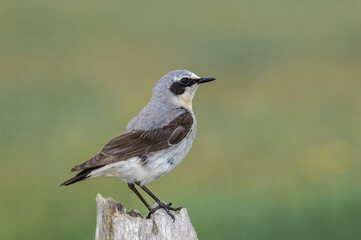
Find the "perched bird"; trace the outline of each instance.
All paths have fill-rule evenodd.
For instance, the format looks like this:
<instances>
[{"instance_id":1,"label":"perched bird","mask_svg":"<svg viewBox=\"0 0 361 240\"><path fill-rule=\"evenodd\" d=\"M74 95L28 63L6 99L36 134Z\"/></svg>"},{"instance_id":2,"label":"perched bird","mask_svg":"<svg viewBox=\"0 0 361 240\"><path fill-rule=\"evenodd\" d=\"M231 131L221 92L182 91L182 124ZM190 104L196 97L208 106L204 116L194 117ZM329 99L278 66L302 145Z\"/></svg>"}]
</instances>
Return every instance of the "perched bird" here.
<instances>
[{"instance_id":1,"label":"perched bird","mask_svg":"<svg viewBox=\"0 0 361 240\"><path fill-rule=\"evenodd\" d=\"M72 168L71 172L80 171L76 176L60 184L60 186L66 186L79 181L104 175L119 178L128 183L129 188L136 194L149 210L148 217L157 210L161 208L165 210L174 221L174 216L169 210L176 211L182 208L171 208L171 203L167 204L159 200L145 185L172 171L184 158L188 153L194 140L196 131L196 123L195 116L192 109L192 100L199 85L208 82L215 80L215 78L202 78L187 70L176 70L167 74L158 81L153 89L152 97L150 101L141 111L137 116L130 121L124 133L111 140L102 148L100 152L87 161ZM136 188L135 184L141 188L148 194L158 203L157 207L152 209Z\"/></svg>"}]
</instances>

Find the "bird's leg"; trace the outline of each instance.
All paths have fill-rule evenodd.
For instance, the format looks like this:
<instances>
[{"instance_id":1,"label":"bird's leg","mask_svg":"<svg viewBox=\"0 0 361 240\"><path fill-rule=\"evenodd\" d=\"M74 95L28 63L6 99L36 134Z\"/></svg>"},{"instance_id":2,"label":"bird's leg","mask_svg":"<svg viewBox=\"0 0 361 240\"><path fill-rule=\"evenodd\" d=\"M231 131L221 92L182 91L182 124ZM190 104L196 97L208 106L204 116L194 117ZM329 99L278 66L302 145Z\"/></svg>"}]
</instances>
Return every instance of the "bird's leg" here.
<instances>
[{"instance_id":1,"label":"bird's leg","mask_svg":"<svg viewBox=\"0 0 361 240\"><path fill-rule=\"evenodd\" d=\"M147 188L143 185L140 185L139 183L135 183L139 186L150 196L158 203L158 206L154 208L149 210L148 218L149 218L151 214L152 214L159 209L163 208L172 219L174 223L175 219L174 215L170 212L170 210L175 211L177 211L183 208L181 207L179 207L175 208L171 207L172 203L167 204L161 201Z\"/></svg>"},{"instance_id":2,"label":"bird's leg","mask_svg":"<svg viewBox=\"0 0 361 240\"><path fill-rule=\"evenodd\" d=\"M135 187L135 185L130 183L128 183L128 187L133 191L144 204L148 209L150 211L151 211L151 207L150 206L143 197L138 191Z\"/></svg>"}]
</instances>

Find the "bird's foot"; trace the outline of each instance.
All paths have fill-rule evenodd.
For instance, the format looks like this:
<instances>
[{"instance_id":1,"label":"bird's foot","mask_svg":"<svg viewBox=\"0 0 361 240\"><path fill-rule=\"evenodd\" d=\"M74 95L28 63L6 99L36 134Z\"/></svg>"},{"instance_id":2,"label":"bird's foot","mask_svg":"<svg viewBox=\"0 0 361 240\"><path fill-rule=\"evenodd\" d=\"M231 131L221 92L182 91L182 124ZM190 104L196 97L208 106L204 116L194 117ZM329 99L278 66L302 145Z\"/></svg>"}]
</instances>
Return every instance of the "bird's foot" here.
<instances>
[{"instance_id":1,"label":"bird's foot","mask_svg":"<svg viewBox=\"0 0 361 240\"><path fill-rule=\"evenodd\" d=\"M175 207L177 208L171 207L172 203L169 203L167 204L163 202L158 202L158 206L150 210L148 215L147 218L150 218L151 214L155 213L158 209L164 209L172 219L174 223L175 219L174 215L169 211L178 211L182 209L182 207Z\"/></svg>"}]
</instances>

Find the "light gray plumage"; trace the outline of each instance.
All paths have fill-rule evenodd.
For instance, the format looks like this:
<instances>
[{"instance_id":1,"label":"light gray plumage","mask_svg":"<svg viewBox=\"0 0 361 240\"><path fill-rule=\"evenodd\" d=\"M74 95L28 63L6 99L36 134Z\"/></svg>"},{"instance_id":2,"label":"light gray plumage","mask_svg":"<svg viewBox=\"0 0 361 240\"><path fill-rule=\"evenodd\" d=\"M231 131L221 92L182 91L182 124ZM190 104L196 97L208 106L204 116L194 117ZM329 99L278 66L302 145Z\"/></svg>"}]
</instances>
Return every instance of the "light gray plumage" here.
<instances>
[{"instance_id":1,"label":"light gray plumage","mask_svg":"<svg viewBox=\"0 0 361 240\"><path fill-rule=\"evenodd\" d=\"M167 74L158 81L154 87L152 97L150 101L140 112L137 116L130 121L124 133L108 142L99 153L87 161L72 168L72 171L81 171L75 177L64 182L60 185L68 185L85 179L97 177L101 175L119 178L127 182L129 186L141 199L152 213L150 207L134 188L134 183L140 186L150 195L144 185L145 185L170 172L181 162L188 153L194 140L196 129L196 123L194 114L192 110L192 101L199 84L215 80L214 78L201 78L193 73L186 70L176 70ZM172 209L170 206L161 206L172 216L167 210ZM157 202L161 204L156 197L151 195Z\"/></svg>"},{"instance_id":2,"label":"light gray plumage","mask_svg":"<svg viewBox=\"0 0 361 240\"><path fill-rule=\"evenodd\" d=\"M200 78L193 73L186 70L176 70L167 74L160 79L156 84L153 89L152 97L150 101L141 111L138 115L129 122L126 131L137 129L148 130L161 127L166 125L176 117L183 112L179 109L185 107L183 102L179 101L179 98L170 91L169 92L169 87L174 83L185 77L192 78ZM193 93L191 101L198 86L193 86L194 88L189 90ZM187 109L193 113L191 108L187 107Z\"/></svg>"},{"instance_id":3,"label":"light gray plumage","mask_svg":"<svg viewBox=\"0 0 361 240\"><path fill-rule=\"evenodd\" d=\"M195 117L191 108L180 101L176 95L169 90L171 84L185 77L192 78L200 78L193 73L186 70L176 70L167 74L159 80L153 89L153 94L150 101L135 118L130 121L126 129L126 132L139 129L142 130L149 130L163 127L167 125L175 118L185 112L184 108L191 112L194 121L190 132L180 144L161 150L158 152L150 154L146 167L149 171L143 176L137 180L143 185L145 185L170 172L180 163L189 152L195 138L196 126ZM198 85L194 85L190 92L193 92L191 101L198 86ZM128 178L126 181L133 180ZM174 161L167 161L172 159Z\"/></svg>"}]
</instances>

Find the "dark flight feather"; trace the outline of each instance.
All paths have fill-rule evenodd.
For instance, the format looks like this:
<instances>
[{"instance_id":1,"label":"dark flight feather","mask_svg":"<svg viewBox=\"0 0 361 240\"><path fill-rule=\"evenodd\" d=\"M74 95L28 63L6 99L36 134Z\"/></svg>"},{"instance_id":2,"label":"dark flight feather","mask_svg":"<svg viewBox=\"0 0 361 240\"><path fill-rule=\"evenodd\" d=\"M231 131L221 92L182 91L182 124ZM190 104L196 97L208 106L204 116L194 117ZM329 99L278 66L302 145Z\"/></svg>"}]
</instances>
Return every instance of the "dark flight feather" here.
<instances>
[{"instance_id":1,"label":"dark flight feather","mask_svg":"<svg viewBox=\"0 0 361 240\"><path fill-rule=\"evenodd\" d=\"M134 130L123 134L113 139L106 144L99 153L87 161L72 168L71 171L77 171L84 170L78 174L80 179L83 172L89 174L87 170L91 169L91 171L97 168L113 163L126 160L133 157L140 156L147 153L158 151L178 143L186 137L190 130L193 124L193 119L192 114L188 111L185 112L177 117L168 125L158 129L148 130Z\"/></svg>"},{"instance_id":2,"label":"dark flight feather","mask_svg":"<svg viewBox=\"0 0 361 240\"><path fill-rule=\"evenodd\" d=\"M87 179L88 174L90 173L94 170L100 167L95 167L93 168L86 169L80 172L74 177L60 184L60 186L66 186L77 182L82 180Z\"/></svg>"}]
</instances>

